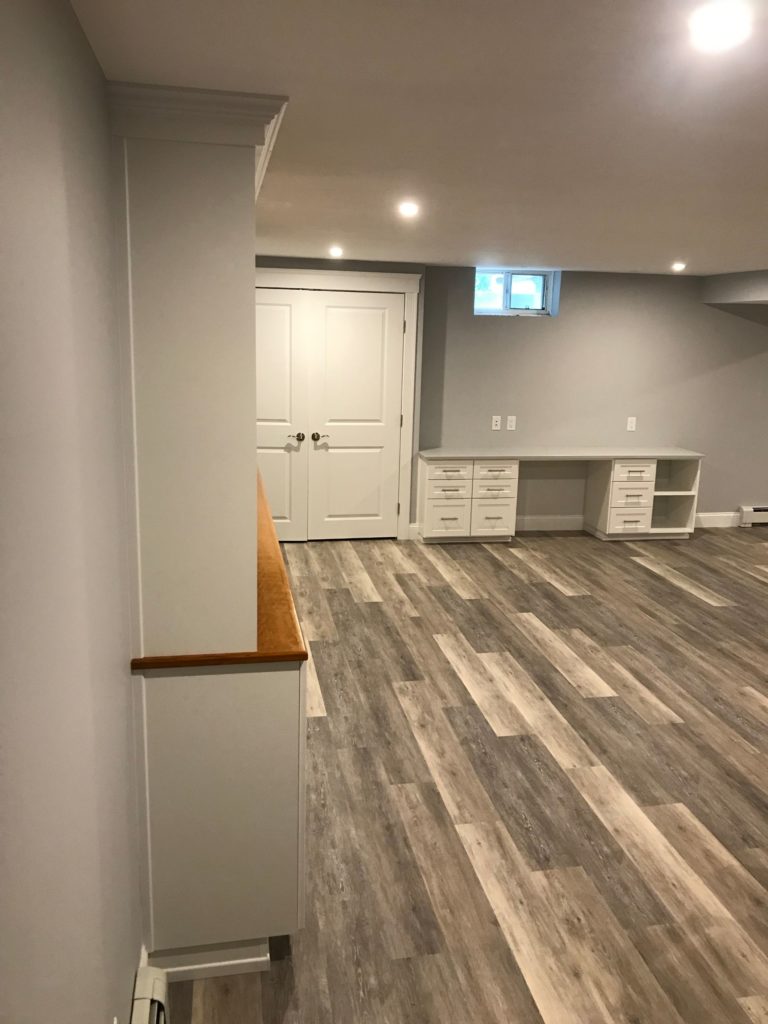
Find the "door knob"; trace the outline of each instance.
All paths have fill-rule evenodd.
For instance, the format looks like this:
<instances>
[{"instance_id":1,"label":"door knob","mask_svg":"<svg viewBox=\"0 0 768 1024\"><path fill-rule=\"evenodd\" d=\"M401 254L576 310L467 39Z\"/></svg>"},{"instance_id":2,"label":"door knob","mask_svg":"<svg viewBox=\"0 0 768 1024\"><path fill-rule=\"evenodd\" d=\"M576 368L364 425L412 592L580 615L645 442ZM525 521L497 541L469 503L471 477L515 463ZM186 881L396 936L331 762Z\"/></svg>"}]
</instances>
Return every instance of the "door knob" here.
<instances>
[{"instance_id":1,"label":"door knob","mask_svg":"<svg viewBox=\"0 0 768 1024\"><path fill-rule=\"evenodd\" d=\"M290 434L287 436L291 439L295 439L299 442L303 442L305 439L305 435L303 432L299 432L295 434Z\"/></svg>"},{"instance_id":2,"label":"door knob","mask_svg":"<svg viewBox=\"0 0 768 1024\"><path fill-rule=\"evenodd\" d=\"M328 434L321 434L318 432L312 432L311 437L312 441L317 442L323 438L327 438L331 436Z\"/></svg>"}]
</instances>

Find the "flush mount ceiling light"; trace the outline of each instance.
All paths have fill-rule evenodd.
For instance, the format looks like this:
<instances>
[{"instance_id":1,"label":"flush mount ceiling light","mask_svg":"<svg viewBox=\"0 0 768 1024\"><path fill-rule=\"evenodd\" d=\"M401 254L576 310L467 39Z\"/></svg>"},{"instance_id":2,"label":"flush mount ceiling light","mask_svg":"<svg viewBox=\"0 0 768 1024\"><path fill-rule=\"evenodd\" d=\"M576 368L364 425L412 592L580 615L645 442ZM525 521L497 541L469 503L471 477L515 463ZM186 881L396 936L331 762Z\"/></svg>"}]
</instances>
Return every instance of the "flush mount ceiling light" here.
<instances>
[{"instance_id":1,"label":"flush mount ceiling light","mask_svg":"<svg viewBox=\"0 0 768 1024\"><path fill-rule=\"evenodd\" d=\"M333 258L341 258L344 251L342 247L338 245L331 245L328 251L329 255Z\"/></svg>"},{"instance_id":2,"label":"flush mount ceiling light","mask_svg":"<svg viewBox=\"0 0 768 1024\"><path fill-rule=\"evenodd\" d=\"M419 215L420 209L419 204L413 200L404 200L399 203L397 208L398 212L402 218L411 219Z\"/></svg>"},{"instance_id":3,"label":"flush mount ceiling light","mask_svg":"<svg viewBox=\"0 0 768 1024\"><path fill-rule=\"evenodd\" d=\"M705 53L717 53L726 51L746 41L751 36L753 15L750 4L741 0L713 0L693 10L689 18L689 26L691 43L694 48Z\"/></svg>"},{"instance_id":4,"label":"flush mount ceiling light","mask_svg":"<svg viewBox=\"0 0 768 1024\"><path fill-rule=\"evenodd\" d=\"M679 273L685 270L687 265L685 262L677 261L671 264L671 268L674 273Z\"/></svg>"}]
</instances>

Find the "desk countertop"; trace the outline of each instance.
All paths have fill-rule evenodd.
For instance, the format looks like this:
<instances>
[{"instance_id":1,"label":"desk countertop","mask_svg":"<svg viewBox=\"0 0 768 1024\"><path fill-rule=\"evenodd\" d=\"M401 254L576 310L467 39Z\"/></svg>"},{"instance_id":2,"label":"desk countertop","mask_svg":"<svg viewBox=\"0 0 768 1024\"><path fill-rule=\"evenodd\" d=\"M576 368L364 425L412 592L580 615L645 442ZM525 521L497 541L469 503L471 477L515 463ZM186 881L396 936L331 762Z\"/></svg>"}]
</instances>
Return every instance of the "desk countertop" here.
<instances>
[{"instance_id":1,"label":"desk countertop","mask_svg":"<svg viewBox=\"0 0 768 1024\"><path fill-rule=\"evenodd\" d=\"M645 447L533 446L501 446L497 448L476 448L442 447L419 451L420 457L426 460L457 459L517 459L523 461L593 461L623 459L703 459L702 453L677 447Z\"/></svg>"}]
</instances>

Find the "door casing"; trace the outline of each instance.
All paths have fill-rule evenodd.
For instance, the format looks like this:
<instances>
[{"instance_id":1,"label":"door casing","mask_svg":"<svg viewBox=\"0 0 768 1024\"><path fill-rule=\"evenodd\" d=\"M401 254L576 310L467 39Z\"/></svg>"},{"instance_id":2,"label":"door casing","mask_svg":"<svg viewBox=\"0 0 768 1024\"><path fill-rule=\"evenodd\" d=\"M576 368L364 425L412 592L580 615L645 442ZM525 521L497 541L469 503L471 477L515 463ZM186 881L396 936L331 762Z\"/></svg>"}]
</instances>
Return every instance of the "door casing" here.
<instances>
[{"instance_id":1,"label":"door casing","mask_svg":"<svg viewBox=\"0 0 768 1024\"><path fill-rule=\"evenodd\" d=\"M284 289L303 289L329 291L389 292L404 295L405 327L403 342L403 363L401 393L401 408L403 420L400 438L399 510L397 524L397 537L401 540L409 539L413 536L410 521L413 459L416 453L415 440L418 418L416 405L419 364L418 343L420 339L419 298L422 276L417 274L382 274L368 272L256 268L255 288Z\"/></svg>"}]
</instances>

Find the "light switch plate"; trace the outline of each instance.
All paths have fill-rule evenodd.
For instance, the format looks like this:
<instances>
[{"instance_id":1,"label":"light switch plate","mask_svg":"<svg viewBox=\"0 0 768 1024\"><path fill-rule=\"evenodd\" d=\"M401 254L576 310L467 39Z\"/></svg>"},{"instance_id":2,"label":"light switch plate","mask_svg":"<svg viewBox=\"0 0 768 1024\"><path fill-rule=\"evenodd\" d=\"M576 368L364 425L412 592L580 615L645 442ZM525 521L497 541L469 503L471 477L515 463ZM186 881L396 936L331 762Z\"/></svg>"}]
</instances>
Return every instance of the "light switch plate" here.
<instances>
[{"instance_id":1,"label":"light switch plate","mask_svg":"<svg viewBox=\"0 0 768 1024\"><path fill-rule=\"evenodd\" d=\"M633 416L629 416L627 420L627 431L636 431L637 425L637 418Z\"/></svg>"},{"instance_id":2,"label":"light switch plate","mask_svg":"<svg viewBox=\"0 0 768 1024\"><path fill-rule=\"evenodd\" d=\"M507 430L511 431L516 429L516 415L507 415Z\"/></svg>"},{"instance_id":3,"label":"light switch plate","mask_svg":"<svg viewBox=\"0 0 768 1024\"><path fill-rule=\"evenodd\" d=\"M501 415L492 415L492 428L490 429L497 431L501 429Z\"/></svg>"}]
</instances>

